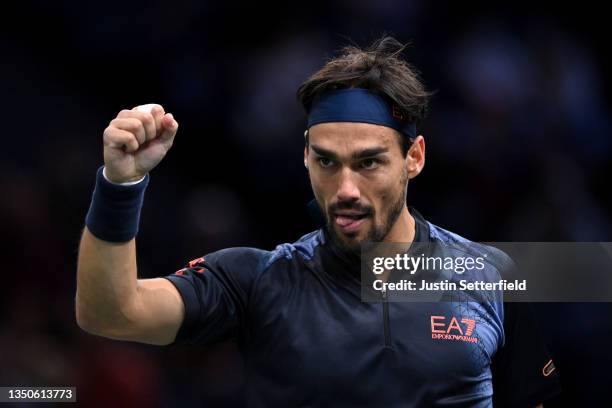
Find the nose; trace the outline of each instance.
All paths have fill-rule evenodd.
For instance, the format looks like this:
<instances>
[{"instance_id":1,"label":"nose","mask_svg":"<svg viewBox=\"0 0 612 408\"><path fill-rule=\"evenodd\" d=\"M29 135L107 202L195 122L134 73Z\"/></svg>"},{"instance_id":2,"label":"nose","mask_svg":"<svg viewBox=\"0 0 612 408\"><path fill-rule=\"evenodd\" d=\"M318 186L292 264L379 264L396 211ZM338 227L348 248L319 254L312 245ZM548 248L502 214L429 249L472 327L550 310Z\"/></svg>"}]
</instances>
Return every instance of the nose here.
<instances>
[{"instance_id":1,"label":"nose","mask_svg":"<svg viewBox=\"0 0 612 408\"><path fill-rule=\"evenodd\" d=\"M354 179L355 175L350 169L345 168L340 175L339 187L337 193L337 197L339 202L348 201L348 202L357 201L360 199L360 192L358 187Z\"/></svg>"}]
</instances>

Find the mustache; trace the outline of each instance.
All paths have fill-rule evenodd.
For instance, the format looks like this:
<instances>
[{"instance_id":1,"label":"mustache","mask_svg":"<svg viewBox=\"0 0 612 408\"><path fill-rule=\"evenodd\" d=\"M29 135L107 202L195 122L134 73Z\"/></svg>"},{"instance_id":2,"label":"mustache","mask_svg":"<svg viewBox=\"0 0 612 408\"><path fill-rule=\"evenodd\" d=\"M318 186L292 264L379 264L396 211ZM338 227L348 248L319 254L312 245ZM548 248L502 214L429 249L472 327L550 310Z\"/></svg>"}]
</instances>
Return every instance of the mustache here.
<instances>
[{"instance_id":1,"label":"mustache","mask_svg":"<svg viewBox=\"0 0 612 408\"><path fill-rule=\"evenodd\" d=\"M342 210L354 210L363 213L367 216L371 216L374 211L372 206L366 205L361 204L357 202L338 202L331 204L328 208L328 214L331 214L337 211Z\"/></svg>"}]
</instances>

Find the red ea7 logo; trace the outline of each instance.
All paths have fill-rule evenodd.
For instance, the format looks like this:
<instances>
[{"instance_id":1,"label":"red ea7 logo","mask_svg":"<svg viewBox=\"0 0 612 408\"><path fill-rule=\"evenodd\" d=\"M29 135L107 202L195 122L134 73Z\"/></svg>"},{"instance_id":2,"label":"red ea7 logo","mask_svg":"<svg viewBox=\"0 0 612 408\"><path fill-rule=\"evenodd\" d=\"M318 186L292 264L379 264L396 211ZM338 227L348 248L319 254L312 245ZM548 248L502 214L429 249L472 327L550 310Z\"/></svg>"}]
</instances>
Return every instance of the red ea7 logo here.
<instances>
[{"instance_id":1,"label":"red ea7 logo","mask_svg":"<svg viewBox=\"0 0 612 408\"><path fill-rule=\"evenodd\" d=\"M472 336L476 325L475 319L463 318L459 319L453 316L449 319L445 316L431 316L430 322L431 324L431 331L432 339L443 340L455 340L475 343L479 338Z\"/></svg>"}]
</instances>

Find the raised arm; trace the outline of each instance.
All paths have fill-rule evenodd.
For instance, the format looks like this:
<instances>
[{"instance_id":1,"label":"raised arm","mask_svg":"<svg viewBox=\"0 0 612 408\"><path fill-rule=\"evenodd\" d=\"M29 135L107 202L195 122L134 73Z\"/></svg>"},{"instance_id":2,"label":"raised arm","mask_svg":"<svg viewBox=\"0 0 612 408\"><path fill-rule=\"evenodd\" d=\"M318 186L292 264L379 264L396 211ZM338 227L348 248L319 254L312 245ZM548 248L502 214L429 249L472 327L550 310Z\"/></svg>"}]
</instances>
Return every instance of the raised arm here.
<instances>
[{"instance_id":1,"label":"raised arm","mask_svg":"<svg viewBox=\"0 0 612 408\"><path fill-rule=\"evenodd\" d=\"M111 338L163 345L173 341L183 320L184 308L182 299L174 285L165 279L137 279L137 268L135 242L140 206L150 171L160 162L171 147L179 125L171 114L166 114L160 105L146 105L134 109L121 111L103 133L105 171L98 174L94 196L80 244L77 269L76 320L80 327L90 333Z\"/></svg>"}]
</instances>

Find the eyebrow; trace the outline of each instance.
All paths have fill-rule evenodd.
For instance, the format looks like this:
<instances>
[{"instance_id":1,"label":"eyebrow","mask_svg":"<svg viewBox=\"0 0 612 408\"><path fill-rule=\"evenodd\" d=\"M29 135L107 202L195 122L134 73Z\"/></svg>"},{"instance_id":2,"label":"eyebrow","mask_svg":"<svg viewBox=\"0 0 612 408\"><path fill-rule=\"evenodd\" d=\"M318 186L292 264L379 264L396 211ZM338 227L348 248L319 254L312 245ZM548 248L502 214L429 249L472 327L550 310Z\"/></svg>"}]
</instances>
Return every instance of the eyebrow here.
<instances>
[{"instance_id":1,"label":"eyebrow","mask_svg":"<svg viewBox=\"0 0 612 408\"><path fill-rule=\"evenodd\" d=\"M383 153L389 152L387 147L374 147L365 149L355 152L351 156L351 160L356 160L373 157ZM315 145L309 145L317 155L327 157L335 160L338 159L337 154L330 150L325 149Z\"/></svg>"}]
</instances>

